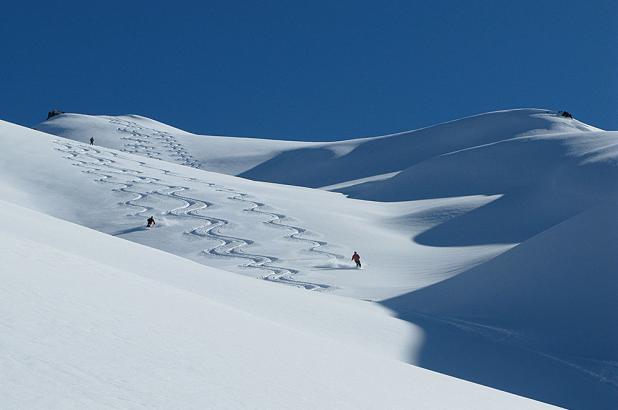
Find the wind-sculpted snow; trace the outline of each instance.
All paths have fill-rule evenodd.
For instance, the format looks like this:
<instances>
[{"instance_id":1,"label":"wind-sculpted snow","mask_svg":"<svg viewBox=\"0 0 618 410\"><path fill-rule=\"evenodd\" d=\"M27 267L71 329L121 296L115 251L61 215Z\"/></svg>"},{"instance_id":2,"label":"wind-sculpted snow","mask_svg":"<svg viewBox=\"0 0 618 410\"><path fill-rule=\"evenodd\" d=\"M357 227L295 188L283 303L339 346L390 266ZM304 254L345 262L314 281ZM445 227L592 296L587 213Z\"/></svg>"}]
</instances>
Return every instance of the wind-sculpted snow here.
<instances>
[{"instance_id":1,"label":"wind-sculpted snow","mask_svg":"<svg viewBox=\"0 0 618 410\"><path fill-rule=\"evenodd\" d=\"M92 134L103 149L6 125L4 150L0 155L4 178L0 189L9 200L105 232L206 264L254 277L381 303L414 328L406 360L415 365L569 408L613 409L618 396L616 377L615 250L615 226L604 221L615 219L618 190L618 133L599 130L545 110L514 110L479 115L424 129L381 137L329 143L292 143L193 135L138 116L102 117L62 115L43 124L60 134L85 143ZM207 171L211 169L258 179L310 186L330 185L321 190L260 182ZM362 254L363 269L355 269L348 259L354 249ZM145 217L155 215L156 229L145 229ZM335 190L366 200L352 199L326 189Z\"/></svg>"},{"instance_id":2,"label":"wind-sculpted snow","mask_svg":"<svg viewBox=\"0 0 618 410\"><path fill-rule=\"evenodd\" d=\"M103 152L98 149L61 141L56 141L58 149L86 173L97 176L96 182L111 185L111 190L132 195L131 199L119 203L135 211L128 215L143 220L151 213L155 212L186 221L193 227L183 234L211 239L218 244L203 249L200 253L207 257L221 257L238 259L247 261L240 267L267 271L261 278L317 291L328 289L328 285L295 280L296 269L278 265L279 259L275 256L252 253L247 248L255 244L254 240L228 234L231 221L208 215L208 209L218 205L201 198L190 196L191 186L168 185L163 179L167 176L173 176L187 182L191 185L199 184L209 189L227 194L227 199L239 202L245 205L242 211L263 215L269 218L262 223L287 231L284 237L306 245L308 251L324 258L325 262L343 257L320 248L328 246L327 242L303 238L305 228L286 223L287 216L283 214L264 210L269 208L267 204L251 200L248 194L194 177L187 178L181 175L177 175L163 168L156 168L141 161L137 161L109 151ZM146 204L149 197L159 197L165 199L181 200L182 205L168 209L160 210ZM136 228L114 233L119 236L138 231ZM152 176L152 171L160 173L162 178ZM144 169L148 171L146 177ZM121 166L118 160L122 160Z\"/></svg>"},{"instance_id":3,"label":"wind-sculpted snow","mask_svg":"<svg viewBox=\"0 0 618 410\"><path fill-rule=\"evenodd\" d=\"M618 239L617 201L609 200L600 203L482 265L432 286L382 302L403 317L424 328L429 341L419 360L423 366L482 384L490 384L503 390L525 395L530 388L528 378L531 373L544 386L535 395L538 399L569 408L594 409L614 409L618 400L618 279L616 274ZM526 359L535 363L535 371L528 373L518 371ZM466 358L455 352L459 349L466 349Z\"/></svg>"},{"instance_id":4,"label":"wind-sculpted snow","mask_svg":"<svg viewBox=\"0 0 618 410\"><path fill-rule=\"evenodd\" d=\"M0 395L3 409L174 409L222 408L227 409L391 409L426 408L492 409L551 408L551 406L405 364L396 359L411 325L389 317L378 306L349 298L338 298L257 281L194 263L186 259L110 236L0 200L0 326L3 330L0 359L1 374Z\"/></svg>"},{"instance_id":5,"label":"wind-sculpted snow","mask_svg":"<svg viewBox=\"0 0 618 410\"><path fill-rule=\"evenodd\" d=\"M143 117L135 116L87 116L76 114L62 114L40 124L37 128L50 133L85 142L91 134L104 146L177 163L257 180L311 187L339 186L344 185L345 189L333 188L357 198L377 200L405 200L411 197L410 188L401 177L396 179L396 174L429 160L454 152L507 140L517 137L570 132L583 133L600 130L576 120L562 117L557 112L541 109L516 109L481 114L411 131L382 136L331 142L298 142L228 137L201 136L189 133ZM362 182L371 179L383 180L366 185ZM391 178L379 178L392 173Z\"/></svg>"}]
</instances>

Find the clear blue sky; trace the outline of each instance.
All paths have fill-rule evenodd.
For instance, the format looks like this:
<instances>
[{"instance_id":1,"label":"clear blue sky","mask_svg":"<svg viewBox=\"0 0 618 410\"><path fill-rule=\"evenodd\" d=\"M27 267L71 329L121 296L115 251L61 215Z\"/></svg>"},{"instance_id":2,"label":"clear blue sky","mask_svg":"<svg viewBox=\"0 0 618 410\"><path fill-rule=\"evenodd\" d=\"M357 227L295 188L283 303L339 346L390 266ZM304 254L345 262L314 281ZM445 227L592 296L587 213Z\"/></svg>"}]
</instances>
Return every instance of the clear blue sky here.
<instances>
[{"instance_id":1,"label":"clear blue sky","mask_svg":"<svg viewBox=\"0 0 618 410\"><path fill-rule=\"evenodd\" d=\"M472 114L504 108L533 107L570 110L577 118L606 129L618 129L618 1L372 1L243 1L94 2L64 0L3 2L0 18L0 118L29 126L43 120L50 109L93 114L139 114L199 133L297 139L325 140L382 134L412 129Z\"/></svg>"}]
</instances>

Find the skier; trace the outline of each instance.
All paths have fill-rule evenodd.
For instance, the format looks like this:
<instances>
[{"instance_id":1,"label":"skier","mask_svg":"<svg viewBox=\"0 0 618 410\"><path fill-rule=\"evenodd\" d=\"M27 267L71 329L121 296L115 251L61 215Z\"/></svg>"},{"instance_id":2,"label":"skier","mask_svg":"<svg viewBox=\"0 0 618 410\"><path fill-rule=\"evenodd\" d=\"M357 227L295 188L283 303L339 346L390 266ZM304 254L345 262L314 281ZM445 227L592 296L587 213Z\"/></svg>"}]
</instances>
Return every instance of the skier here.
<instances>
[{"instance_id":1,"label":"skier","mask_svg":"<svg viewBox=\"0 0 618 410\"><path fill-rule=\"evenodd\" d=\"M150 228L150 227L155 225L155 221L153 216L150 216L147 220L147 227Z\"/></svg>"},{"instance_id":2,"label":"skier","mask_svg":"<svg viewBox=\"0 0 618 410\"><path fill-rule=\"evenodd\" d=\"M94 139L92 136L90 139L90 145L93 145L94 143Z\"/></svg>"},{"instance_id":3,"label":"skier","mask_svg":"<svg viewBox=\"0 0 618 410\"><path fill-rule=\"evenodd\" d=\"M355 250L353 255L351 259L356 263L356 267L359 268L361 268L360 256Z\"/></svg>"}]
</instances>

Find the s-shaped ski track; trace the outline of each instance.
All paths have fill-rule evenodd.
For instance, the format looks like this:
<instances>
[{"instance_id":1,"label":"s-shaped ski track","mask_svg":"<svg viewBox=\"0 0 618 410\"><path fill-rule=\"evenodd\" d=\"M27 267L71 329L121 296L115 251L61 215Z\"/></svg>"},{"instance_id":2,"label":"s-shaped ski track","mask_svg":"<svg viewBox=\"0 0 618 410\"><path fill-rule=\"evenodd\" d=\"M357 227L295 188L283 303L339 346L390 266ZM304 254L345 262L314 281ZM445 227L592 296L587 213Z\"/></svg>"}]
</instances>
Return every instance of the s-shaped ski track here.
<instances>
[{"instance_id":1,"label":"s-shaped ski track","mask_svg":"<svg viewBox=\"0 0 618 410\"><path fill-rule=\"evenodd\" d=\"M295 269L278 265L279 258L269 255L255 254L245 251L256 242L246 238L224 234L221 230L230 224L229 220L206 215L202 212L215 205L202 198L198 198L188 194L191 188L183 185L167 184L160 178L153 176L153 172L182 179L189 182L202 184L217 191L229 193L228 199L245 203L249 205L243 212L252 212L268 216L269 220L261 222L290 232L284 238L305 243L309 246L308 251L329 259L344 257L321 249L329 244L325 242L301 237L308 231L304 228L285 223L284 220L290 219L284 214L264 210L270 207L264 203L250 200L248 194L198 178L185 176L105 149L93 148L88 145L57 140L57 150L61 152L85 173L96 175L96 182L113 185L112 190L133 195L130 199L120 202L119 205L138 210L128 215L132 217L141 217L155 208L141 203L150 196L160 196L184 202L179 206L161 212L172 217L186 219L199 224L185 234L218 241L216 246L203 249L202 253L208 257L225 257L242 259L247 261L239 267L265 270L265 275L260 276L262 279L317 291L324 291L332 287L328 285L297 280L293 277L300 271ZM150 189L139 189L147 185Z\"/></svg>"}]
</instances>

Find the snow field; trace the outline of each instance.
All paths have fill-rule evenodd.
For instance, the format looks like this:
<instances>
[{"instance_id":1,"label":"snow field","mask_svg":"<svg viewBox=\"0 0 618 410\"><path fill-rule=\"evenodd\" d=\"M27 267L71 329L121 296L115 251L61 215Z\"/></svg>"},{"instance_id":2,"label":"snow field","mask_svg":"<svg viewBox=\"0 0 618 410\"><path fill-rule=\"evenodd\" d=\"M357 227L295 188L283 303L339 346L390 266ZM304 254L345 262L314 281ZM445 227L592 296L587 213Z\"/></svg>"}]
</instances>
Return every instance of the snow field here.
<instances>
[{"instance_id":1,"label":"snow field","mask_svg":"<svg viewBox=\"0 0 618 410\"><path fill-rule=\"evenodd\" d=\"M161 282L273 320L301 332L315 332L377 354L517 394L571 408L611 409L618 400L616 315L615 228L618 135L543 110L527 109L488 113L405 133L329 143L304 143L223 137L197 136L142 117L62 115L38 127L77 141L66 140L6 123L0 124L2 142L0 194L4 200L204 264L265 281L257 281L223 272L227 280L181 273L172 264L164 271L154 264L148 272L137 266L114 266L122 271L140 272ZM321 190L253 181L203 169L268 181L325 188ZM361 253L364 269L356 270L349 258L354 249ZM310 300L318 300L330 307L328 315L318 315ZM153 214L158 223L154 229L144 230L145 218ZM378 306L332 295L379 301ZM263 294L276 281L281 294ZM366 324L366 306L372 306L371 324ZM94 135L96 146L81 143ZM249 280L251 287L227 282ZM358 316L348 314L348 309L358 309Z\"/></svg>"}]
</instances>

